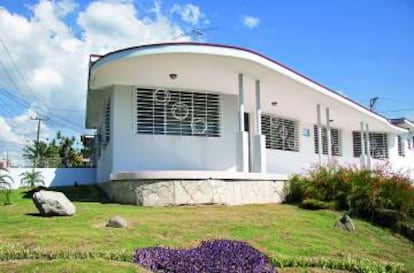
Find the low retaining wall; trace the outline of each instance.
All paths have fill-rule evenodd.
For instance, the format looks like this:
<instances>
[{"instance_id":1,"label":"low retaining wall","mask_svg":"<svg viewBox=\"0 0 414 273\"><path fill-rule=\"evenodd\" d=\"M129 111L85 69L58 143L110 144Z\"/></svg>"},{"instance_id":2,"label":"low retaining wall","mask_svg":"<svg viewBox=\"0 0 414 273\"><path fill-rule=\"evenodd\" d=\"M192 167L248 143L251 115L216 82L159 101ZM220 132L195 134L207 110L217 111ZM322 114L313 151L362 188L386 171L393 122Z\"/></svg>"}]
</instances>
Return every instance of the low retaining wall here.
<instances>
[{"instance_id":1,"label":"low retaining wall","mask_svg":"<svg viewBox=\"0 0 414 273\"><path fill-rule=\"evenodd\" d=\"M79 185L94 184L96 183L96 168L36 168L36 170L41 172L45 183L44 186L49 187L69 186L73 186L75 182ZM7 173L13 180L12 188L17 188L21 186L21 174L28 171L32 171L32 168L9 168Z\"/></svg>"},{"instance_id":2,"label":"low retaining wall","mask_svg":"<svg viewBox=\"0 0 414 273\"><path fill-rule=\"evenodd\" d=\"M237 180L215 179L187 179L183 180L177 179L137 179L128 180L115 180L99 184L113 201L121 203L133 204L143 206L162 206L185 205L217 204L234 205L276 203L281 203L284 197L283 192L285 181L279 180Z\"/></svg>"}]
</instances>

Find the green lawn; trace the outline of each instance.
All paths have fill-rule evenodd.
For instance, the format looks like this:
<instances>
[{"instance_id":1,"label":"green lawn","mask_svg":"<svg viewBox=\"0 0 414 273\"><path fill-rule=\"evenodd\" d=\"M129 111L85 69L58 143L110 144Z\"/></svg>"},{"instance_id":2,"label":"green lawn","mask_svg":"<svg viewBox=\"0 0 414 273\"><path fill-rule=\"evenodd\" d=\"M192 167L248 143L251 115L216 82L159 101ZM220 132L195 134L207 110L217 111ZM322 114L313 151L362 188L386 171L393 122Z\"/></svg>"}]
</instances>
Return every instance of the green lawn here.
<instances>
[{"instance_id":1,"label":"green lawn","mask_svg":"<svg viewBox=\"0 0 414 273\"><path fill-rule=\"evenodd\" d=\"M44 218L36 215L37 211L31 200L27 198L22 198L22 191L14 191L12 198L15 204L8 206L0 206L0 243L14 243L18 242L28 249L38 248L48 251L66 250L71 251L91 251L124 250L132 253L137 248L159 245L180 248L193 247L203 240L218 238L244 240L269 255L342 257L349 256L379 261L402 262L410 272L414 272L414 244L406 239L386 229L374 226L362 220L355 220L356 232L351 234L332 227L341 214L331 211L306 211L290 205L258 205L227 207L223 206L208 206L152 208L96 202L87 202L89 197L96 197L93 191L82 192L82 187L70 192L71 198L84 201L74 201L78 211L74 217L56 217ZM69 261L20 261L15 264L8 262L0 263L0 272L41 272L35 270L27 271L25 266L32 268L52 268L48 272L86 272L94 262L103 268L93 272L113 272L112 267L117 268L118 272L146 272L126 263L86 261L76 262L78 270L53 271L56 267L69 268ZM120 215L127 219L130 225L127 229L112 229L103 227L111 215ZM308 272L298 270L285 272ZM16 271L9 270L14 267Z\"/></svg>"},{"instance_id":2,"label":"green lawn","mask_svg":"<svg viewBox=\"0 0 414 273\"><path fill-rule=\"evenodd\" d=\"M111 261L93 260L80 260L76 261L60 260L45 261L39 260L19 260L17 261L11 261L0 263L0 273L42 273L46 272L51 273L87 273L91 272L110 273L116 272L117 273L149 273L149 271L139 268L131 263Z\"/></svg>"}]
</instances>

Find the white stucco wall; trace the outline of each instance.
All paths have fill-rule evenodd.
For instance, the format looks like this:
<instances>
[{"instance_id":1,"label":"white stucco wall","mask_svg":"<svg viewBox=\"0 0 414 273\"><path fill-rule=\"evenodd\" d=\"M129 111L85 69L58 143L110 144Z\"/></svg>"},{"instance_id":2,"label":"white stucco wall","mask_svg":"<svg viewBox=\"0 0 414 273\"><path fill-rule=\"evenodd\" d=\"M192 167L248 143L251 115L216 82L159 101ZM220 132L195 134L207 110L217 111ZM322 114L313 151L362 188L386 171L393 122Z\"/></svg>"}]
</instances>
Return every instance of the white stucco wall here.
<instances>
[{"instance_id":1,"label":"white stucco wall","mask_svg":"<svg viewBox=\"0 0 414 273\"><path fill-rule=\"evenodd\" d=\"M79 185L87 185L96 183L96 168L37 168L36 171L40 171L43 177L44 182L44 186L49 187L70 186L74 186L75 182ZM16 189L21 186L21 174L27 172L27 171L31 172L33 170L30 168L8 168L8 175L12 178L13 182L12 188Z\"/></svg>"},{"instance_id":2,"label":"white stucco wall","mask_svg":"<svg viewBox=\"0 0 414 273\"><path fill-rule=\"evenodd\" d=\"M299 152L286 151L266 149L267 163L267 171L273 173L286 173L290 174L295 173L302 173L319 162L319 156L315 153L314 134L314 124L304 123L298 123L299 129L298 128L299 138ZM335 161L339 164L350 165L355 164L360 165L360 159L353 156L352 131L344 130L340 130L341 138L341 147L342 155L333 157L333 161ZM328 164L328 158L326 154L323 154L321 159L323 164ZM310 131L310 136L304 136L302 130L306 129Z\"/></svg>"},{"instance_id":3,"label":"white stucco wall","mask_svg":"<svg viewBox=\"0 0 414 273\"><path fill-rule=\"evenodd\" d=\"M319 160L318 155L314 151L314 133L313 128L314 124L307 124L299 123L299 139L300 151L298 152L285 151L266 149L267 165L267 169L269 173L286 173L290 174L303 172L314 164L317 164ZM397 135L393 134L388 134L389 159L380 160L372 158L371 161L371 165L373 168L387 165L392 168L394 172L409 172L414 179L414 149L408 149L407 138L404 142L405 150L405 156L398 155ZM341 129L341 147L342 155L333 157L334 161L341 165L348 165L360 166L361 159L353 156L353 146L352 131ZM309 129L311 133L309 137L302 134L303 129ZM327 155L322 155L322 163L327 165L328 161Z\"/></svg>"},{"instance_id":4,"label":"white stucco wall","mask_svg":"<svg viewBox=\"0 0 414 273\"><path fill-rule=\"evenodd\" d=\"M403 129L393 125L385 118L374 113L347 98L332 91L270 60L249 51L226 47L195 44L169 45L130 49L107 55L93 65L89 85L87 105L87 126L92 127L98 126L103 116L103 105L109 93L112 97L111 130L111 140L102 151L97 163L98 167L97 180L101 182L109 180L111 173L148 170L212 170L233 171L247 164L237 164L237 158L246 163L245 158L238 156L242 145L238 145L238 92L244 89L244 111L250 114L250 170L258 165L253 155L257 157L258 145L255 129L256 95L256 83L260 83L261 111L272 115L297 121L299 125L299 134L300 152L294 152L265 149L267 173L290 173L302 171L318 161L318 156L314 151L314 142L313 127L316 122L316 105L320 106L323 126L329 119L333 127L341 130L342 155L334 159L339 163L346 165L359 165L361 160L353 156L352 131L359 131L361 122L373 132L387 133L389 137L389 160L372 160L372 165L391 163L394 169L405 168L412 168L414 164L413 150L406 149L406 157L399 156L395 135L407 133ZM204 137L157 135L135 135L135 98L133 90L134 85L182 90L204 90L222 94L223 119L221 137ZM180 76L173 81L167 76L172 72ZM303 128L310 130L310 136L303 136ZM327 164L327 156L322 154L322 162ZM243 89L238 79L243 78Z\"/></svg>"},{"instance_id":5,"label":"white stucco wall","mask_svg":"<svg viewBox=\"0 0 414 273\"><path fill-rule=\"evenodd\" d=\"M97 164L97 182L109 181L111 173L151 170L211 170L236 171L237 159L238 107L238 98L234 95L221 95L222 120L221 131L221 137L205 137L158 135L140 135L135 133L135 96L134 88L130 86L114 86L110 92L111 104L111 140L101 151ZM301 173L313 165L318 163L318 156L314 151L314 124L316 124L316 101L309 97L309 107L302 110L309 113L310 117L314 116L314 123L307 123L290 116L289 111L278 112L277 107L274 115L293 119L298 121L298 131L300 152L295 152L266 149L266 168L268 173ZM406 141L406 157L398 156L397 135L388 132L389 160L372 160L372 166L381 165L391 162L392 167L396 170L413 168L414 156L414 150L408 150ZM340 130L341 147L342 155L333 159L341 165L360 165L360 158L353 157L353 147L352 130L334 126L332 127ZM250 115L250 155L252 155L255 132L255 110L250 108L246 110ZM323 107L330 107L333 114L335 114L335 106L327 104ZM322 155L322 163L328 164L327 155ZM359 128L359 121L351 121L355 128ZM309 130L310 136L303 136L303 129ZM253 159L251 158L249 163L253 166ZM249 100L250 105L255 103Z\"/></svg>"},{"instance_id":6,"label":"white stucco wall","mask_svg":"<svg viewBox=\"0 0 414 273\"><path fill-rule=\"evenodd\" d=\"M109 143L105 147L101 149L101 154L99 157L97 161L97 165L96 180L98 182L103 182L108 181L108 177L109 178L112 171L113 165L113 143L112 138Z\"/></svg>"},{"instance_id":7,"label":"white stucco wall","mask_svg":"<svg viewBox=\"0 0 414 273\"><path fill-rule=\"evenodd\" d=\"M405 157L398 154L398 135L390 135L388 138L390 151L389 149L389 159L392 164L393 170L401 172L406 172L410 174L413 179L414 177L414 149L409 149L407 140L410 138L412 139L411 134L402 135L402 136L405 153Z\"/></svg>"},{"instance_id":8,"label":"white stucco wall","mask_svg":"<svg viewBox=\"0 0 414 273\"><path fill-rule=\"evenodd\" d=\"M237 96L225 95L221 96L222 121L221 130L221 137L205 137L183 136L161 135L139 135L135 133L134 123L135 109L135 93L133 88L124 86L116 86L112 96L113 100L113 135L111 139L115 148L113 151L113 161L112 172L150 170L236 170L236 146L235 137L238 129L237 116Z\"/></svg>"}]
</instances>

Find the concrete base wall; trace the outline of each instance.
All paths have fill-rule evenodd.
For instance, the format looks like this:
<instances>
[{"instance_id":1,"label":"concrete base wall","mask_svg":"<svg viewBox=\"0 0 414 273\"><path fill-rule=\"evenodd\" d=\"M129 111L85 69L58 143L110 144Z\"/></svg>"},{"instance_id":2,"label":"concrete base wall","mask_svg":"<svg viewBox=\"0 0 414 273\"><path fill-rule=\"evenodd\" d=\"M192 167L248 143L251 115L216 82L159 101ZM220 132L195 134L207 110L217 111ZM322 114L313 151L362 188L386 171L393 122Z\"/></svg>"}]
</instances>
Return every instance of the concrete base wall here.
<instances>
[{"instance_id":1,"label":"concrete base wall","mask_svg":"<svg viewBox=\"0 0 414 273\"><path fill-rule=\"evenodd\" d=\"M150 179L137 179L135 180L115 180L99 184L113 201L121 203L132 204L143 206L163 206L186 205L216 204L233 205L276 203L281 203L284 197L283 190L285 181L263 180L265 181L239 180L205 179L197 180L182 180L172 179L168 180Z\"/></svg>"}]
</instances>

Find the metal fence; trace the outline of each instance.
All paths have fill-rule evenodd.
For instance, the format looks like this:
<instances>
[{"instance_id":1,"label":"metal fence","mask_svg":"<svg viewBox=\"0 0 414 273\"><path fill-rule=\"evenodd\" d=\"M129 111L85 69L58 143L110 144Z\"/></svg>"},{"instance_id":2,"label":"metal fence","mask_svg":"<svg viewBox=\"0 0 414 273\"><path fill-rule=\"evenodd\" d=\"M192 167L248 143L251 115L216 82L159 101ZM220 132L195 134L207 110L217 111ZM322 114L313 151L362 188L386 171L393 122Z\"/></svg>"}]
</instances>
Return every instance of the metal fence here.
<instances>
[{"instance_id":1,"label":"metal fence","mask_svg":"<svg viewBox=\"0 0 414 273\"><path fill-rule=\"evenodd\" d=\"M34 168L32 167L41 168L62 168L63 166L62 162L62 158L42 158L37 160L33 159L34 160L23 158L9 158L5 159L0 159L0 167L7 168ZM94 167L92 166L91 166L90 162L85 160L83 163L83 166L76 166L77 168L82 167ZM71 167L70 165L69 168Z\"/></svg>"}]
</instances>

